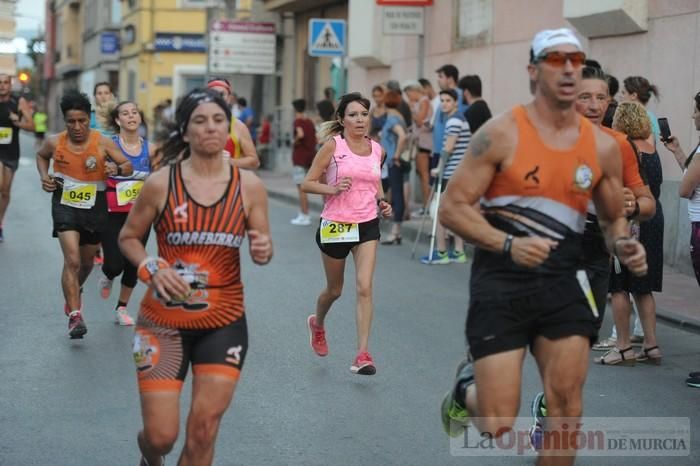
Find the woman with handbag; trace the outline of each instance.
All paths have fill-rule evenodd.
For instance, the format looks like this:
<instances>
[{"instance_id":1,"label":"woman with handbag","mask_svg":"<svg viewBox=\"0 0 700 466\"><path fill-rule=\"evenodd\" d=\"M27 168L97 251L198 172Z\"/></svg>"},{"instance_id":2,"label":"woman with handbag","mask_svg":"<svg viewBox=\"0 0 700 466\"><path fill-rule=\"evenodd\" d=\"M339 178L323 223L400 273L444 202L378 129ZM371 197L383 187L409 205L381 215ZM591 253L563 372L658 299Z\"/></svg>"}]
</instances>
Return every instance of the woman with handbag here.
<instances>
[{"instance_id":1,"label":"woman with handbag","mask_svg":"<svg viewBox=\"0 0 700 466\"><path fill-rule=\"evenodd\" d=\"M406 123L398 108L402 100L400 93L396 91L390 90L385 93L384 103L387 109L387 117L381 132L381 144L387 154L384 163L388 165L389 177L389 184L391 195L391 203L393 210L393 223L390 237L380 243L386 245L401 245L401 225L404 218L405 205L403 189L404 173L410 171L410 161L403 160L401 156L407 144Z\"/></svg>"},{"instance_id":2,"label":"woman with handbag","mask_svg":"<svg viewBox=\"0 0 700 466\"><path fill-rule=\"evenodd\" d=\"M139 129L143 121L142 114L134 102L123 101L111 110L109 122L110 129L114 134L111 138L133 165L133 173L129 176L115 176L108 178L106 193L108 212L108 224L101 238L104 261L102 265L103 276L99 281L100 294L103 299L109 299L114 279L121 274L121 287L115 311L115 320L119 325L126 326L134 325L134 321L127 311L127 306L137 281L136 269L122 254L118 245L118 237L134 202L139 195L145 179L151 172L151 154L153 147L147 140L139 136ZM147 243L148 231L143 239L143 245Z\"/></svg>"}]
</instances>

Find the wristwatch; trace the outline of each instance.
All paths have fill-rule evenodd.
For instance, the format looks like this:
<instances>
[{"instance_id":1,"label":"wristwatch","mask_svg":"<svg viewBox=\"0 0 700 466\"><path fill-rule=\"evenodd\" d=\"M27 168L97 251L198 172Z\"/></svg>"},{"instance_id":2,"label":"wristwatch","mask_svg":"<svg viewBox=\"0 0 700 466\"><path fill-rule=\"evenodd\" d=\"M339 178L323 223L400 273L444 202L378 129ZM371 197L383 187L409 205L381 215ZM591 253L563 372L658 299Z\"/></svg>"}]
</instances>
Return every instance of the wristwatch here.
<instances>
[{"instance_id":1,"label":"wristwatch","mask_svg":"<svg viewBox=\"0 0 700 466\"><path fill-rule=\"evenodd\" d=\"M137 272L138 278L146 284L150 284L154 275L161 269L167 268L169 267L169 263L160 257L156 258L152 257L147 257L139 266Z\"/></svg>"}]
</instances>

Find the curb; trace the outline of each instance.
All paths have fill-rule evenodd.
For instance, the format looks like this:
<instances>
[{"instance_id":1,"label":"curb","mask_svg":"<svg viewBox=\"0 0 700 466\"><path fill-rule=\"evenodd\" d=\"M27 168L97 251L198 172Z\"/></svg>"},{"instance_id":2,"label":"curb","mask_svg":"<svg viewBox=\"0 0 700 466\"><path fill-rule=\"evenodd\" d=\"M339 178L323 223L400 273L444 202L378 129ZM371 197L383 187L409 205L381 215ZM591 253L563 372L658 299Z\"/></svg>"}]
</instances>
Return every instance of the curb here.
<instances>
[{"instance_id":1,"label":"curb","mask_svg":"<svg viewBox=\"0 0 700 466\"><path fill-rule=\"evenodd\" d=\"M662 321L668 325L690 332L700 334L700 321L693 319L688 319L672 312L657 309L656 315L658 320Z\"/></svg>"},{"instance_id":2,"label":"curb","mask_svg":"<svg viewBox=\"0 0 700 466\"><path fill-rule=\"evenodd\" d=\"M700 334L700 320L694 319L689 319L669 311L662 310L657 308L657 319L668 325L673 326L686 331ZM272 190L268 186L268 194L270 198L295 205L299 202L296 196ZM324 204L318 199L309 198L309 205L312 210L320 212ZM406 225L402 227L405 231L413 233L413 237L417 234L418 230L414 225ZM465 243L465 250L470 250L470 245ZM420 242L427 242L426 239ZM470 251L473 253L473 246Z\"/></svg>"}]
</instances>

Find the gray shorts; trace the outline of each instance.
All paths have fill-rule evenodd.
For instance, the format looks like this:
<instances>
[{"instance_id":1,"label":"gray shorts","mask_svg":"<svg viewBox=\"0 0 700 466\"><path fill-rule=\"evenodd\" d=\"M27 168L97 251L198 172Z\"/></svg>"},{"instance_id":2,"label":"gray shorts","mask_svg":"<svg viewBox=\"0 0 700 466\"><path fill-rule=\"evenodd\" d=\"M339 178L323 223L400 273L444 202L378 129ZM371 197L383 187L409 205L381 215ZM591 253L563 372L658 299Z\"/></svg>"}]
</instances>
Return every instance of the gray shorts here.
<instances>
[{"instance_id":1,"label":"gray shorts","mask_svg":"<svg viewBox=\"0 0 700 466\"><path fill-rule=\"evenodd\" d=\"M308 172L308 168L306 167L300 166L294 165L296 166L293 166L292 174L293 180L296 185L300 185L304 180Z\"/></svg>"}]
</instances>

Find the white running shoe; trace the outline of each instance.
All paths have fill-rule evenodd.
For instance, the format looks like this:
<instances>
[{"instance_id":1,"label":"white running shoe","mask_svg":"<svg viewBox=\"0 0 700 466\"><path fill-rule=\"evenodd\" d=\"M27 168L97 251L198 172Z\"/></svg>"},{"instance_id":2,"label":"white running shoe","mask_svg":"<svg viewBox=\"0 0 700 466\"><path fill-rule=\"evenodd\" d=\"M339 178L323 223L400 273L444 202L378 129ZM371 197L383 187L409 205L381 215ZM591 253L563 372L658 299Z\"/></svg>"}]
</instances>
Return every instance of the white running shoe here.
<instances>
[{"instance_id":1,"label":"white running shoe","mask_svg":"<svg viewBox=\"0 0 700 466\"><path fill-rule=\"evenodd\" d=\"M109 279L103 275L99 280L98 285L102 299L108 299L111 293L112 286L114 281Z\"/></svg>"},{"instance_id":2,"label":"white running shoe","mask_svg":"<svg viewBox=\"0 0 700 466\"><path fill-rule=\"evenodd\" d=\"M123 306L119 306L116 310L115 323L121 326L134 326L134 321L127 311L127 308Z\"/></svg>"},{"instance_id":3,"label":"white running shoe","mask_svg":"<svg viewBox=\"0 0 700 466\"><path fill-rule=\"evenodd\" d=\"M307 226L311 225L310 215L304 215L306 214L299 213L296 218L293 219L289 222L293 225L300 226Z\"/></svg>"}]
</instances>

